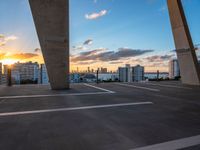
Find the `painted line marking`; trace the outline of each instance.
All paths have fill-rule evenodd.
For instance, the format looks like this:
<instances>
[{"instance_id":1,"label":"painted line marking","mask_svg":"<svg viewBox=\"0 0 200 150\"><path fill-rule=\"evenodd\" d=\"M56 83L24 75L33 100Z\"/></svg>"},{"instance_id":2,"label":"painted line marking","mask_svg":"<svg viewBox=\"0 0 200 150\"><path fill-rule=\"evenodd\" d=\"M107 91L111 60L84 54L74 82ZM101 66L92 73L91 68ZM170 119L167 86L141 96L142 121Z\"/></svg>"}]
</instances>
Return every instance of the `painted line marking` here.
<instances>
[{"instance_id":1,"label":"painted line marking","mask_svg":"<svg viewBox=\"0 0 200 150\"><path fill-rule=\"evenodd\" d=\"M48 113L51 112L62 112L67 111L84 110L93 109L108 108L119 107L128 106L145 105L151 105L154 103L150 102L136 102L134 103L123 103L115 104L99 105L88 106L78 107L65 108L51 109L38 110L26 111L12 112L0 113L0 117L9 116L23 115L32 114Z\"/></svg>"},{"instance_id":2,"label":"painted line marking","mask_svg":"<svg viewBox=\"0 0 200 150\"><path fill-rule=\"evenodd\" d=\"M159 92L161 90L158 89L150 88L139 86L138 86L127 84L115 83L115 84L123 86L132 87L140 89L149 90L150 91Z\"/></svg>"},{"instance_id":3,"label":"painted line marking","mask_svg":"<svg viewBox=\"0 0 200 150\"><path fill-rule=\"evenodd\" d=\"M97 89L110 93L116 93L113 91L109 90L95 86L94 86L90 84L85 83L84 85L87 86Z\"/></svg>"},{"instance_id":4,"label":"painted line marking","mask_svg":"<svg viewBox=\"0 0 200 150\"><path fill-rule=\"evenodd\" d=\"M198 145L200 144L200 135L195 136L186 138L184 138L180 139L167 142L157 144L144 147L133 149L131 150L174 150L186 148L193 146Z\"/></svg>"},{"instance_id":5,"label":"painted line marking","mask_svg":"<svg viewBox=\"0 0 200 150\"><path fill-rule=\"evenodd\" d=\"M193 88L186 87L182 87L173 85L169 85L165 84L165 85L160 84L148 83L143 83L141 84L152 85L164 87L169 87L183 89L190 89L191 90Z\"/></svg>"},{"instance_id":6,"label":"painted line marking","mask_svg":"<svg viewBox=\"0 0 200 150\"><path fill-rule=\"evenodd\" d=\"M33 98L48 97L55 97L70 96L80 96L89 95L93 95L108 94L112 94L108 92L89 92L87 93L78 93L64 94L57 94L43 95L28 95L14 96L6 96L0 97L0 99L13 99L28 98Z\"/></svg>"},{"instance_id":7,"label":"painted line marking","mask_svg":"<svg viewBox=\"0 0 200 150\"><path fill-rule=\"evenodd\" d=\"M0 97L0 99L13 99L28 98L34 98L49 97L55 97L70 96L80 96L89 95L93 95L108 94L113 94L116 92L112 91L102 88L98 87L88 84L83 84L86 86L91 87L102 91L104 92L92 92L80 93L76 93L60 94L54 94L38 95L28 95L12 96L6 96Z\"/></svg>"}]
</instances>

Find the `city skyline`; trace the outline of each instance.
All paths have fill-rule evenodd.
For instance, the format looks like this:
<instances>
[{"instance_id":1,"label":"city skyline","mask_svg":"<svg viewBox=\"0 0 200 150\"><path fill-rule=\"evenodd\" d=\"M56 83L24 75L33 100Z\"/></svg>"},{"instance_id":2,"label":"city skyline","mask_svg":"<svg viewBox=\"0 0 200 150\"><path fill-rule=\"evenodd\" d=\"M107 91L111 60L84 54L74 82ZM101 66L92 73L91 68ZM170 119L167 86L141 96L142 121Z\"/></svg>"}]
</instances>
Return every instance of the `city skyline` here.
<instances>
[{"instance_id":1,"label":"city skyline","mask_svg":"<svg viewBox=\"0 0 200 150\"><path fill-rule=\"evenodd\" d=\"M145 0L133 3L131 0L127 0L126 2L119 0L87 0L83 1L79 0L71 0L70 3L70 23L71 27L70 32L71 32L70 36L71 70L75 70L78 66L80 70L86 70L89 65L92 68L104 67L105 66L111 70L117 70L117 67L127 63L133 65L141 64L147 68L147 71L154 71L159 70L164 71L168 71L168 61L175 57L173 40L171 30L166 2L165 0ZM41 55L41 51L33 22L29 6L28 1L24 0L8 0L6 1L0 1L0 12L1 14L0 19L2 20L0 32L0 62L7 64L11 64L18 61L23 62L30 61L43 63L43 59ZM186 16L190 13L190 18L188 21L195 46L198 44L200 40L199 36L200 30L198 27L200 23L198 19L200 16L197 12L199 7L200 2L197 0L183 0L183 4L186 11Z\"/></svg>"}]
</instances>

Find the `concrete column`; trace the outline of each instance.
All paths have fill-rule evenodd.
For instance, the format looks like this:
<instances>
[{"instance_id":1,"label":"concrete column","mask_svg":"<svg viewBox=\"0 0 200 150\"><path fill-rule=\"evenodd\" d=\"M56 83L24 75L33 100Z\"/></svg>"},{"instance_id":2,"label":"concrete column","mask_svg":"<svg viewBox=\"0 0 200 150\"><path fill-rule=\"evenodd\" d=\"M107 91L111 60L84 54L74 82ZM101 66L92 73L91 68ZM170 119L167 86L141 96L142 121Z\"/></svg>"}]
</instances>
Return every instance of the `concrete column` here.
<instances>
[{"instance_id":1,"label":"concrete column","mask_svg":"<svg viewBox=\"0 0 200 150\"><path fill-rule=\"evenodd\" d=\"M51 87L51 88L56 90L59 89L68 89L69 87L69 1L67 0L29 0L30 5L38 36L42 51L48 74Z\"/></svg>"},{"instance_id":2,"label":"concrete column","mask_svg":"<svg viewBox=\"0 0 200 150\"><path fill-rule=\"evenodd\" d=\"M167 0L172 29L174 38L177 55L179 63L182 80L182 81L184 84L195 85L200 85L200 70L198 64L198 62L194 47L190 33L187 22L182 5L181 0Z\"/></svg>"}]
</instances>

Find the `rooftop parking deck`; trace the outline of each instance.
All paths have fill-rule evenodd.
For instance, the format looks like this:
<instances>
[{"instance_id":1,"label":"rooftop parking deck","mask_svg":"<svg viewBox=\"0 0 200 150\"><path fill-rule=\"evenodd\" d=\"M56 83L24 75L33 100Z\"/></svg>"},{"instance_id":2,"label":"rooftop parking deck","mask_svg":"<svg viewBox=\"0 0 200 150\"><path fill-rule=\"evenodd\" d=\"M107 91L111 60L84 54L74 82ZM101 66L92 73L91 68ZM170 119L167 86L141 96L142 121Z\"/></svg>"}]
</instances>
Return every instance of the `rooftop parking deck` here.
<instances>
[{"instance_id":1,"label":"rooftop parking deck","mask_svg":"<svg viewBox=\"0 0 200 150\"><path fill-rule=\"evenodd\" d=\"M112 83L90 84L72 84L70 90L56 91L51 91L48 85L28 85L8 87L0 86L0 149L3 150L79 150L148 150L169 150L173 149L196 150L200 150L200 87L190 86L186 86L176 82L149 82L147 83Z\"/></svg>"}]
</instances>

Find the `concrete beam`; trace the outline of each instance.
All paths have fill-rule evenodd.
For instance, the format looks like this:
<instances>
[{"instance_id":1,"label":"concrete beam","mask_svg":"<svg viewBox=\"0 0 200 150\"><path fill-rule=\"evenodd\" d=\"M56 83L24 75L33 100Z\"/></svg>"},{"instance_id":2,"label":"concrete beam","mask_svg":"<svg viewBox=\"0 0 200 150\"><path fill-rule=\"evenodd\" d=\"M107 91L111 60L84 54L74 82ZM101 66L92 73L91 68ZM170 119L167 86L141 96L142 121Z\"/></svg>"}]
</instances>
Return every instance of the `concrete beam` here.
<instances>
[{"instance_id":1,"label":"concrete beam","mask_svg":"<svg viewBox=\"0 0 200 150\"><path fill-rule=\"evenodd\" d=\"M67 0L29 0L30 5L38 36L42 51L48 74L50 83L52 89L68 89L69 87L69 1Z\"/></svg>"},{"instance_id":2,"label":"concrete beam","mask_svg":"<svg viewBox=\"0 0 200 150\"><path fill-rule=\"evenodd\" d=\"M187 22L182 5L181 0L167 0L172 29L174 38L177 55L179 63L182 80L182 81L184 84L195 85L200 85L200 71L197 58L192 40Z\"/></svg>"}]
</instances>

